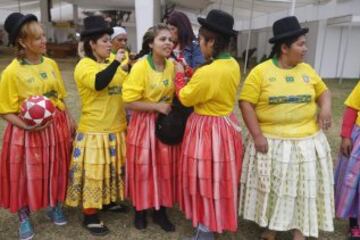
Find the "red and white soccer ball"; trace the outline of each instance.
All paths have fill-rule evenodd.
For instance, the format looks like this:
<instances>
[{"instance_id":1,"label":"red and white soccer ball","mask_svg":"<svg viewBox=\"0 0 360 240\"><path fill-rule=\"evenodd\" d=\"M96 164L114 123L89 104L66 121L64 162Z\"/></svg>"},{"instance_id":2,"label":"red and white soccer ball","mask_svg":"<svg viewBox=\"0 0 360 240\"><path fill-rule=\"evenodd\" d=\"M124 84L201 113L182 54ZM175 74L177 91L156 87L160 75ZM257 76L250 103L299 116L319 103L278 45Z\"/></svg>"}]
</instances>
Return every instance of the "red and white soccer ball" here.
<instances>
[{"instance_id":1,"label":"red and white soccer ball","mask_svg":"<svg viewBox=\"0 0 360 240\"><path fill-rule=\"evenodd\" d=\"M51 100L44 96L32 96L28 98L22 103L21 108L20 115L22 118L26 123L27 124L31 126L39 126L43 125L47 122L52 119L52 118L55 113L55 107Z\"/></svg>"}]
</instances>

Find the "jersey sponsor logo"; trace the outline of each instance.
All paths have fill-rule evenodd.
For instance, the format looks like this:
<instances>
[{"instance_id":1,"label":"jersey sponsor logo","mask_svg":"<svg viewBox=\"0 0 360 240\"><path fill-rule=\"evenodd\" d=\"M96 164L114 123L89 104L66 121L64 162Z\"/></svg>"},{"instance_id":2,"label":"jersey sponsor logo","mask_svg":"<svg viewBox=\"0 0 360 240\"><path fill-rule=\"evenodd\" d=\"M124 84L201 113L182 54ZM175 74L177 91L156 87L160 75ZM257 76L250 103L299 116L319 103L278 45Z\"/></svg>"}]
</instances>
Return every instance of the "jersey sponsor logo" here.
<instances>
[{"instance_id":1,"label":"jersey sponsor logo","mask_svg":"<svg viewBox=\"0 0 360 240\"><path fill-rule=\"evenodd\" d=\"M122 91L122 87L120 86L114 86L106 88L108 89L108 95L116 95L121 94Z\"/></svg>"},{"instance_id":2,"label":"jersey sponsor logo","mask_svg":"<svg viewBox=\"0 0 360 240\"><path fill-rule=\"evenodd\" d=\"M269 104L272 105L290 103L295 103L293 104L302 103L307 103L311 102L311 95L295 95L291 96L270 96L269 99Z\"/></svg>"}]
</instances>

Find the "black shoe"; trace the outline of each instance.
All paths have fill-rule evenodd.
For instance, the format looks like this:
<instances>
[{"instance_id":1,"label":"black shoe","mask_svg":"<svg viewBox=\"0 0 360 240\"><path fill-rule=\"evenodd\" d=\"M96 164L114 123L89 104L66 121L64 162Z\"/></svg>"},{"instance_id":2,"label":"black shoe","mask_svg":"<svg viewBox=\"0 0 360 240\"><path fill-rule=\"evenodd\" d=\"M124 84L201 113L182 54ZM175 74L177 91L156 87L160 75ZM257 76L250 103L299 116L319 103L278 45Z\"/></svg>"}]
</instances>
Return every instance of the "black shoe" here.
<instances>
[{"instance_id":1,"label":"black shoe","mask_svg":"<svg viewBox=\"0 0 360 240\"><path fill-rule=\"evenodd\" d=\"M138 211L135 210L135 214L134 223L136 229L141 230L145 229L147 227L146 210Z\"/></svg>"},{"instance_id":2,"label":"black shoe","mask_svg":"<svg viewBox=\"0 0 360 240\"><path fill-rule=\"evenodd\" d=\"M83 226L86 229L93 235L96 236L102 236L106 235L110 232L109 230L103 223L99 218L97 213L89 215L84 215Z\"/></svg>"},{"instance_id":3,"label":"black shoe","mask_svg":"<svg viewBox=\"0 0 360 240\"><path fill-rule=\"evenodd\" d=\"M112 202L111 203L107 205L103 205L102 211L107 211L119 213L128 213L130 209L129 208L129 207L124 204L119 204Z\"/></svg>"},{"instance_id":4,"label":"black shoe","mask_svg":"<svg viewBox=\"0 0 360 240\"><path fill-rule=\"evenodd\" d=\"M166 208L164 207L160 207L160 209L156 211L156 209L153 213L153 222L159 225L164 231L169 232L174 232L175 230L175 226L170 222L166 213Z\"/></svg>"}]
</instances>

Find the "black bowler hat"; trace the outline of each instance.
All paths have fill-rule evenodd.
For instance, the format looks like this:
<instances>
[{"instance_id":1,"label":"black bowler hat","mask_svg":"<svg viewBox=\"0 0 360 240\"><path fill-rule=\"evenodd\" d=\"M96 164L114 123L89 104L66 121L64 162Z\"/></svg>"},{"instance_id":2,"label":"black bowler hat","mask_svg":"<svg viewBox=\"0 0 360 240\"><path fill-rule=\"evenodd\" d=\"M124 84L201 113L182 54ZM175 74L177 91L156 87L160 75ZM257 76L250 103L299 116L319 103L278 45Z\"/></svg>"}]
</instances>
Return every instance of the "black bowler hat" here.
<instances>
[{"instance_id":1,"label":"black bowler hat","mask_svg":"<svg viewBox=\"0 0 360 240\"><path fill-rule=\"evenodd\" d=\"M85 39L84 38L92 35L106 33L110 35L113 33L113 30L105 20L102 16L89 16L84 19L84 29L81 33L81 40Z\"/></svg>"},{"instance_id":2,"label":"black bowler hat","mask_svg":"<svg viewBox=\"0 0 360 240\"><path fill-rule=\"evenodd\" d=\"M32 21L37 21L37 17L35 15L31 14L24 15L18 12L13 12L15 13L12 13L7 17L5 21L4 26L5 29L8 34L9 38L9 43L13 45L15 45L15 41L18 34L22 26L26 23Z\"/></svg>"},{"instance_id":3,"label":"black bowler hat","mask_svg":"<svg viewBox=\"0 0 360 240\"><path fill-rule=\"evenodd\" d=\"M273 27L273 34L274 36L270 39L269 40L270 43L275 43L279 41L287 38L300 36L305 34L310 30L307 28L301 28L297 18L294 16L289 16L278 20L274 22Z\"/></svg>"},{"instance_id":4,"label":"black bowler hat","mask_svg":"<svg viewBox=\"0 0 360 240\"><path fill-rule=\"evenodd\" d=\"M234 18L229 14L223 11L215 9L212 9L205 18L198 17L198 22L203 26L213 31L228 35L233 36L237 34L237 31L233 30L234 22Z\"/></svg>"}]
</instances>

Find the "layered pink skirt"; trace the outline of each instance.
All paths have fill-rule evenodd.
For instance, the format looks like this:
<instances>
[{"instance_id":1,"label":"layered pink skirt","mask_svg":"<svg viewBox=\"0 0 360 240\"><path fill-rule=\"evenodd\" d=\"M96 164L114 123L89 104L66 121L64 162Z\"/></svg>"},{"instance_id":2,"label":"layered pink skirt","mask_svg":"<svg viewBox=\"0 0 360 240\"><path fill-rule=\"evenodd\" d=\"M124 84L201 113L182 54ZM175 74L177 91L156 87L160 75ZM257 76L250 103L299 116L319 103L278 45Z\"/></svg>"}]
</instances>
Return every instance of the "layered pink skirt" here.
<instances>
[{"instance_id":1,"label":"layered pink skirt","mask_svg":"<svg viewBox=\"0 0 360 240\"><path fill-rule=\"evenodd\" d=\"M207 226L211 231L220 233L225 230L232 231L237 231L238 192L243 151L242 144L242 139L240 131L236 128L238 124L236 117L232 115L229 117L203 116L193 113L188 120L182 147L182 153L180 162L179 187L180 185L179 195L180 207L188 219L192 219L193 226L200 224Z\"/></svg>"},{"instance_id":2,"label":"layered pink skirt","mask_svg":"<svg viewBox=\"0 0 360 240\"><path fill-rule=\"evenodd\" d=\"M137 211L150 208L154 208L158 209L162 206L167 207L172 207L177 198L176 184L177 162L180 152L180 145L172 146L164 144L157 139L155 135L155 124L158 113L133 112L128 128L127 140L126 163L126 196L129 197Z\"/></svg>"},{"instance_id":3,"label":"layered pink skirt","mask_svg":"<svg viewBox=\"0 0 360 240\"><path fill-rule=\"evenodd\" d=\"M30 211L33 211L50 206L54 206L59 202L63 202L66 194L68 169L71 152L71 138L68 118L65 112L57 110L52 123L47 128L40 131L34 132L25 131L9 123L4 132L3 143L0 161L0 207L7 208L12 212L16 212L23 207L29 207Z\"/></svg>"}]
</instances>

